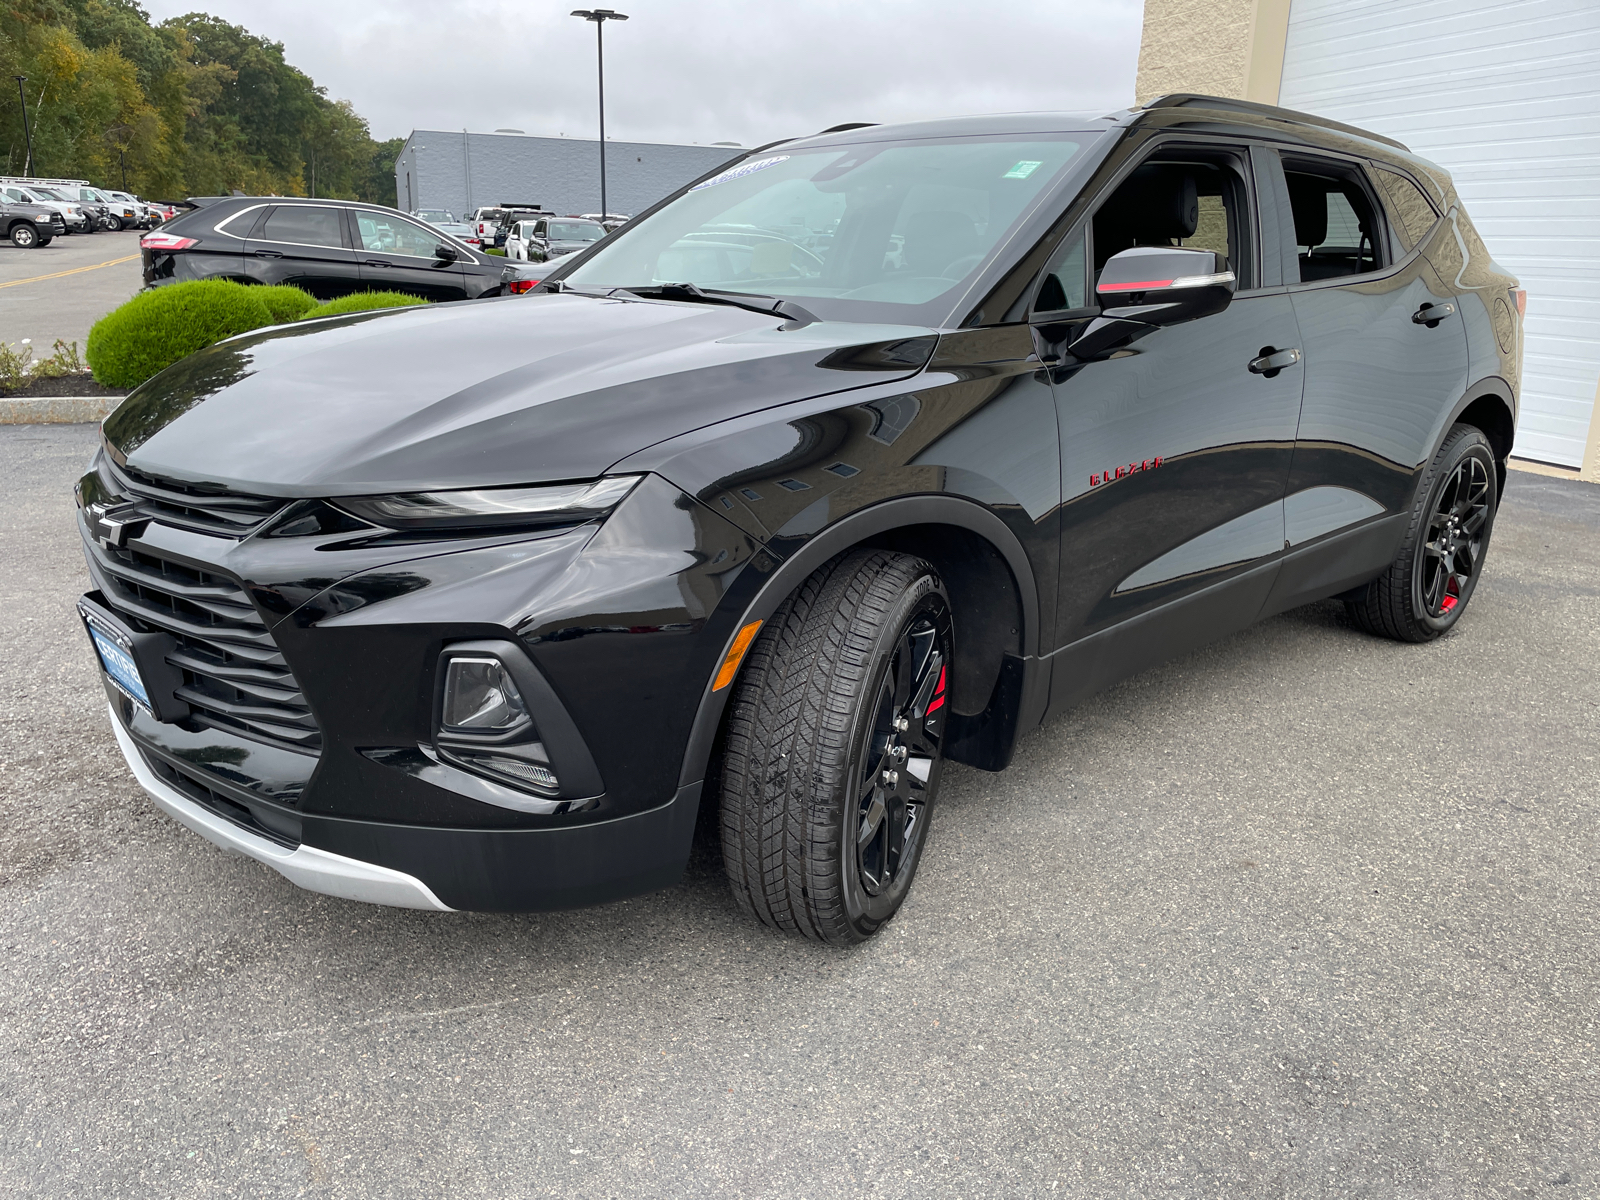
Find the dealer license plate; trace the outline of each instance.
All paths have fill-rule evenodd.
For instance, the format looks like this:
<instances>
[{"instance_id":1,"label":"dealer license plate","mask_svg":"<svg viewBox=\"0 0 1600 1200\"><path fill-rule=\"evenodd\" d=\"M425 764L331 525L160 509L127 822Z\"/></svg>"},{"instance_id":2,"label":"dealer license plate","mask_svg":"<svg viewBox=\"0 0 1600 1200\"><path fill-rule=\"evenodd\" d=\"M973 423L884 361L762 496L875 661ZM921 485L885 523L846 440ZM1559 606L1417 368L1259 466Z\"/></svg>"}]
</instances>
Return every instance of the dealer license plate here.
<instances>
[{"instance_id":1,"label":"dealer license plate","mask_svg":"<svg viewBox=\"0 0 1600 1200\"><path fill-rule=\"evenodd\" d=\"M140 676L137 664L130 653L105 634L90 624L89 632L105 671L115 685L132 699L147 709L151 707L149 696Z\"/></svg>"}]
</instances>

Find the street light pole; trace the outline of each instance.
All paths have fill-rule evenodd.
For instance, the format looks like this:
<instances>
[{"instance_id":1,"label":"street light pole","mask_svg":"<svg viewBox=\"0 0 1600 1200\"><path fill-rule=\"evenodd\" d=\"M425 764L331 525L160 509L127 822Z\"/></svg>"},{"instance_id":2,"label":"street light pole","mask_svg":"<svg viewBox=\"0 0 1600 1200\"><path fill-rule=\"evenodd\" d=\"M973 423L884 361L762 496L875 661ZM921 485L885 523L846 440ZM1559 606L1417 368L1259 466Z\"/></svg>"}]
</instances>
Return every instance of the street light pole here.
<instances>
[{"instance_id":1,"label":"street light pole","mask_svg":"<svg viewBox=\"0 0 1600 1200\"><path fill-rule=\"evenodd\" d=\"M627 21L628 15L607 9L574 10L570 15L595 23L597 35L597 68L599 105L601 222L610 214L607 204L605 131L604 120L603 45L603 25L606 20Z\"/></svg>"},{"instance_id":2,"label":"street light pole","mask_svg":"<svg viewBox=\"0 0 1600 1200\"><path fill-rule=\"evenodd\" d=\"M27 114L25 93L23 85L28 77L19 75L14 77L18 83L19 93L25 130L25 136L27 149L24 173L25 176L31 175L32 165L31 130Z\"/></svg>"}]
</instances>

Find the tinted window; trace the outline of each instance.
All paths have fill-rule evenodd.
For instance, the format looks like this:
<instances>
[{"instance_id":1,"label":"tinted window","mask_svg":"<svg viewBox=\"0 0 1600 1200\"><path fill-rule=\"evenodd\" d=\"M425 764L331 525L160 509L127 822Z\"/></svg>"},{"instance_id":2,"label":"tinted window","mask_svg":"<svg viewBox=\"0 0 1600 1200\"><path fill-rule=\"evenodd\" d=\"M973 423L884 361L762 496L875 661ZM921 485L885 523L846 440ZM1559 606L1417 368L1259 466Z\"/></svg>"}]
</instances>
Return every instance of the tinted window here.
<instances>
[{"instance_id":1,"label":"tinted window","mask_svg":"<svg viewBox=\"0 0 1600 1200\"><path fill-rule=\"evenodd\" d=\"M596 242L605 235L605 230L598 225L581 222L558 222L550 222L550 236L553 240Z\"/></svg>"},{"instance_id":2,"label":"tinted window","mask_svg":"<svg viewBox=\"0 0 1600 1200\"><path fill-rule=\"evenodd\" d=\"M1437 214L1421 190L1407 178L1397 173L1378 168L1375 173L1382 184L1396 233L1403 247L1408 251L1420 242L1437 220Z\"/></svg>"},{"instance_id":3,"label":"tinted window","mask_svg":"<svg viewBox=\"0 0 1600 1200\"><path fill-rule=\"evenodd\" d=\"M1155 162L1140 165L1098 209L1093 221L1094 266L1096 277L1112 255L1137 246L1177 246L1215 251L1239 274L1239 287L1249 287L1245 231L1249 229L1247 189L1234 166L1213 162Z\"/></svg>"},{"instance_id":4,"label":"tinted window","mask_svg":"<svg viewBox=\"0 0 1600 1200\"><path fill-rule=\"evenodd\" d=\"M1062 246L1047 269L1035 306L1037 311L1045 312L1083 307L1086 302L1086 257L1084 236L1081 232Z\"/></svg>"},{"instance_id":5,"label":"tinted window","mask_svg":"<svg viewBox=\"0 0 1600 1200\"><path fill-rule=\"evenodd\" d=\"M1352 172L1330 163L1326 174L1307 164L1285 162L1287 180L1302 283L1354 275L1374 270L1380 265L1379 240L1381 229L1371 200Z\"/></svg>"},{"instance_id":6,"label":"tinted window","mask_svg":"<svg viewBox=\"0 0 1600 1200\"><path fill-rule=\"evenodd\" d=\"M752 158L698 184L654 214L634 223L566 278L576 285L633 287L689 281L708 288L796 298L813 311L835 318L909 320L912 307L953 302L979 267L1046 189L1060 179L1082 142L1052 135L1007 136L867 142L841 147L783 150Z\"/></svg>"},{"instance_id":7,"label":"tinted window","mask_svg":"<svg viewBox=\"0 0 1600 1200\"><path fill-rule=\"evenodd\" d=\"M396 215L366 210L354 211L362 248L367 251L389 253L431 258L442 241L438 232L424 229L400 218Z\"/></svg>"},{"instance_id":8,"label":"tinted window","mask_svg":"<svg viewBox=\"0 0 1600 1200\"><path fill-rule=\"evenodd\" d=\"M342 247L338 210L326 207L306 206L278 206L269 217L259 235L261 239L311 246Z\"/></svg>"}]
</instances>

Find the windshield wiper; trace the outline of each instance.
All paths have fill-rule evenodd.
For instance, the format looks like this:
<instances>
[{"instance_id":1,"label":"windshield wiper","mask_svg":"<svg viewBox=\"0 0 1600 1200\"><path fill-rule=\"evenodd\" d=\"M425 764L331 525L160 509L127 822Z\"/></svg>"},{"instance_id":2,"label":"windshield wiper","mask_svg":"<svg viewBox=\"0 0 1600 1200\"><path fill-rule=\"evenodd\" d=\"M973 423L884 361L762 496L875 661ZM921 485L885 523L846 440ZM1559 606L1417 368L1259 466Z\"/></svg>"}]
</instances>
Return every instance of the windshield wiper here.
<instances>
[{"instance_id":1,"label":"windshield wiper","mask_svg":"<svg viewBox=\"0 0 1600 1200\"><path fill-rule=\"evenodd\" d=\"M677 300L733 306L749 311L786 318L794 329L821 320L808 310L792 301L775 297L735 292L703 289L695 284L687 282L628 288L624 290L638 297Z\"/></svg>"}]
</instances>

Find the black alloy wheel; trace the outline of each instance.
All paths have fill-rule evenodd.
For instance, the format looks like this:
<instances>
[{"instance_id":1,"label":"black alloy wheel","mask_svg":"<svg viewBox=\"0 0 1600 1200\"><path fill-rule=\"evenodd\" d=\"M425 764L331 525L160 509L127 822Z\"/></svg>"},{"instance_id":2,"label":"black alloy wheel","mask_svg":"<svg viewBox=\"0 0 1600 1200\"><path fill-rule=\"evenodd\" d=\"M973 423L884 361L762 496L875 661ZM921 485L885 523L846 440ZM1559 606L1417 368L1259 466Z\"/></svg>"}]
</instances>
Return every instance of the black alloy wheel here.
<instances>
[{"instance_id":1,"label":"black alloy wheel","mask_svg":"<svg viewBox=\"0 0 1600 1200\"><path fill-rule=\"evenodd\" d=\"M929 785L939 760L948 671L948 636L942 637L936 612L924 612L903 630L879 682L877 704L873 707L857 756L854 874L865 897L877 898L892 891L902 872L911 864L910 850L918 845L930 802Z\"/></svg>"},{"instance_id":2,"label":"black alloy wheel","mask_svg":"<svg viewBox=\"0 0 1600 1200\"><path fill-rule=\"evenodd\" d=\"M731 704L721 776L721 818L724 859L731 886L742 907L768 925L835 945L865 941L898 911L916 873L941 775L943 731L948 714L952 627L948 598L932 566L909 555L864 549L847 553L818 569L765 623L746 660Z\"/></svg>"},{"instance_id":3,"label":"black alloy wheel","mask_svg":"<svg viewBox=\"0 0 1600 1200\"><path fill-rule=\"evenodd\" d=\"M1451 430L1422 481L1403 549L1387 572L1347 597L1347 607L1356 624L1369 632L1411 642L1425 642L1439 636L1459 620L1480 578L1498 504L1498 470L1492 447L1480 430L1459 424Z\"/></svg>"},{"instance_id":4,"label":"black alloy wheel","mask_svg":"<svg viewBox=\"0 0 1600 1200\"><path fill-rule=\"evenodd\" d=\"M17 248L26 249L35 248L39 242L39 237L37 231L32 225L25 222L19 222L12 227L10 234L10 239Z\"/></svg>"}]
</instances>

